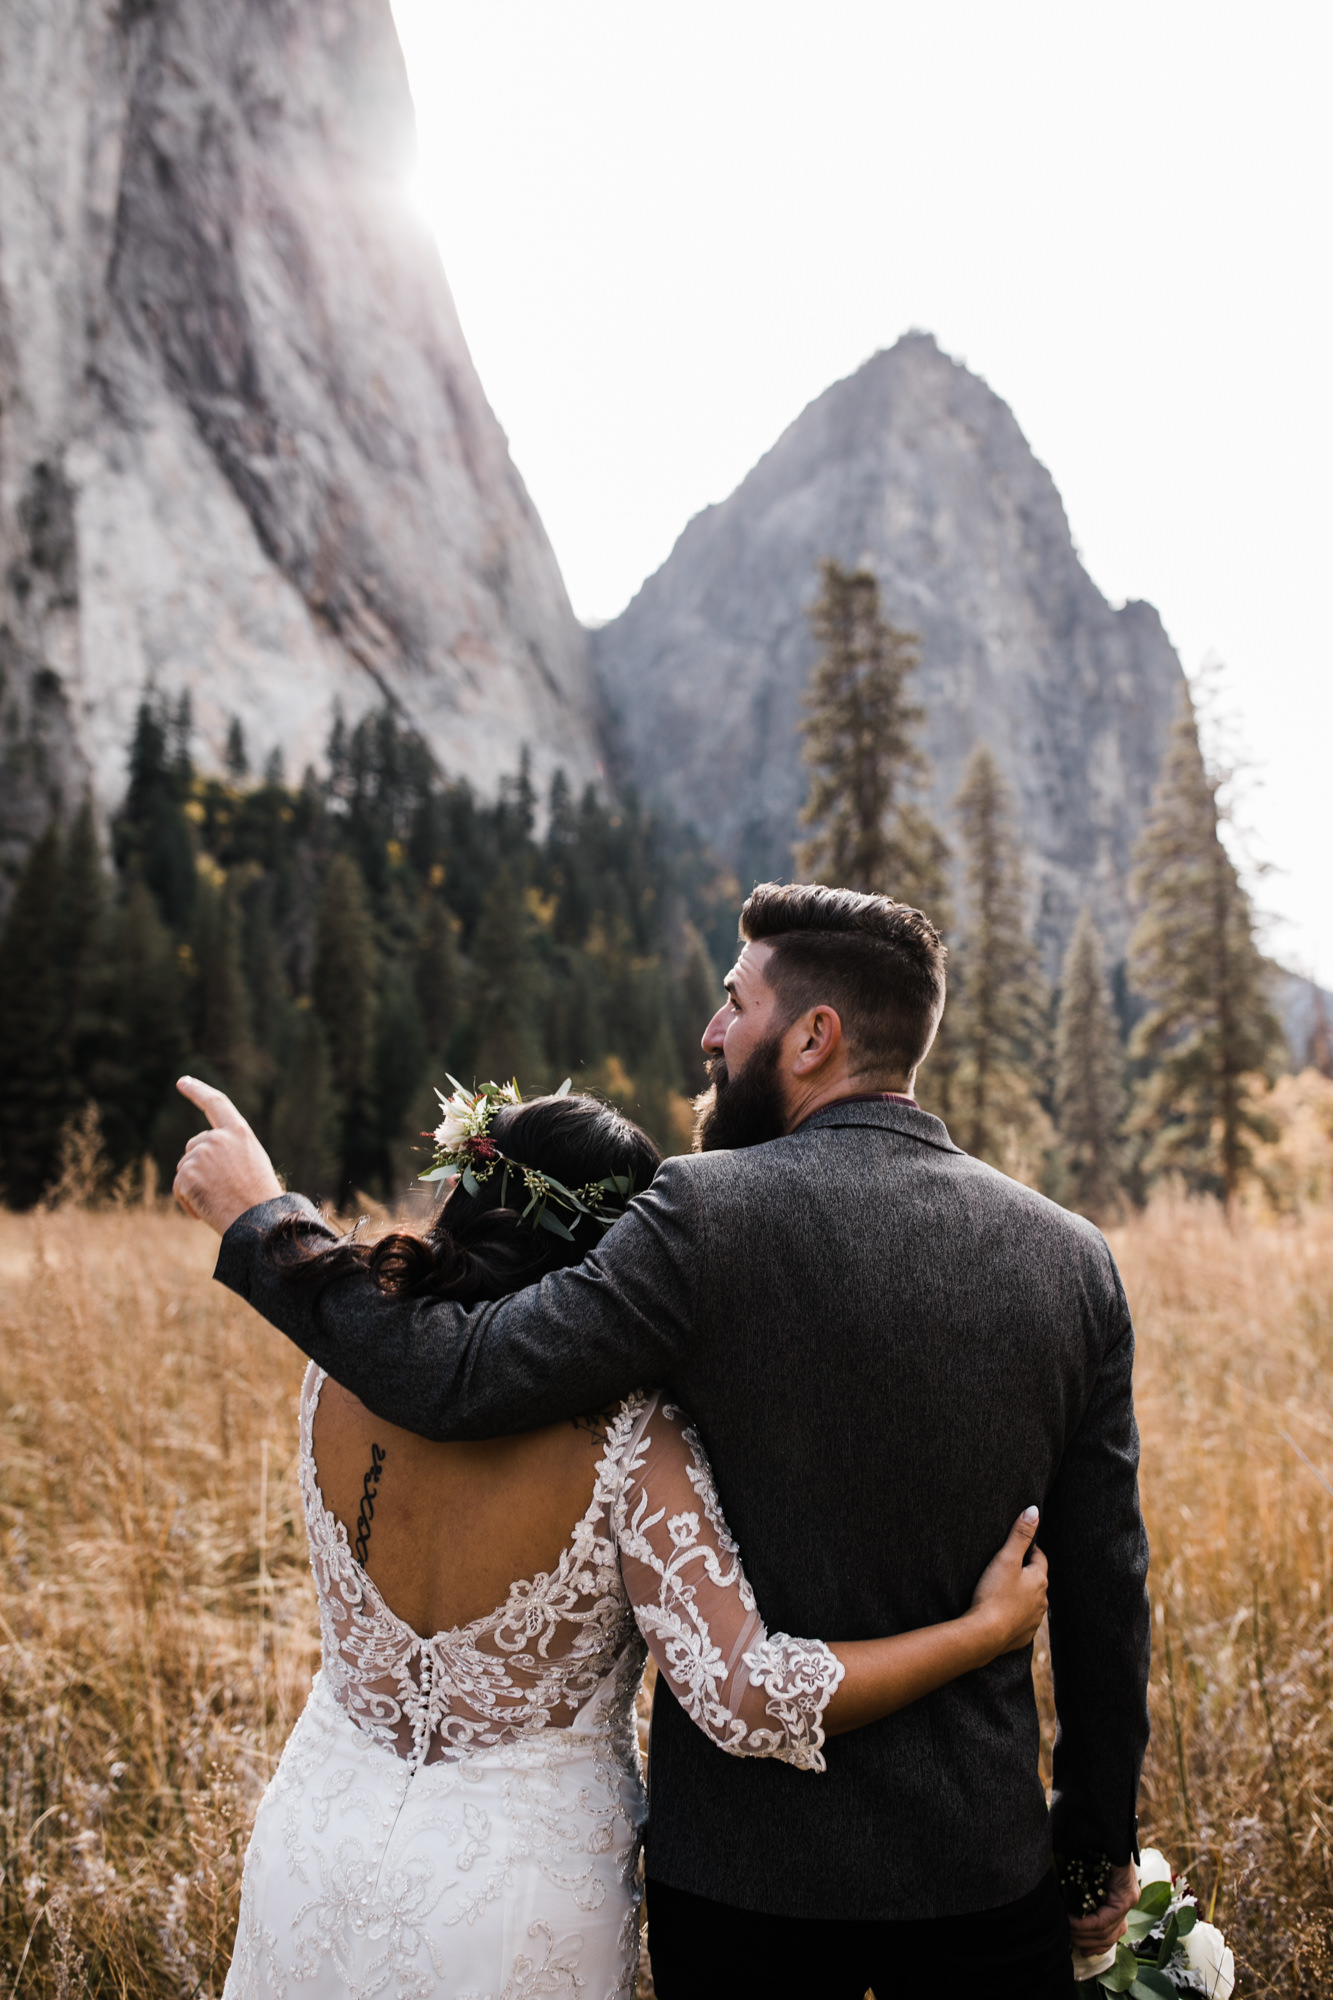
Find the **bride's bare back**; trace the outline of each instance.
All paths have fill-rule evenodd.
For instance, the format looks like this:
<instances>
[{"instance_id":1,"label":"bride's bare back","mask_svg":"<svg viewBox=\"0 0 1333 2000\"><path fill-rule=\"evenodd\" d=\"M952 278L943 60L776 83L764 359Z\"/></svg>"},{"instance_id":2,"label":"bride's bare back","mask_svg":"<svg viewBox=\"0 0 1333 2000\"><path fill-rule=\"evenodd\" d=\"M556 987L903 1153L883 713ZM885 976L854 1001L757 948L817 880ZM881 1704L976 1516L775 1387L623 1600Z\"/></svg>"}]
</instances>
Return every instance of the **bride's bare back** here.
<instances>
[{"instance_id":1,"label":"bride's bare back","mask_svg":"<svg viewBox=\"0 0 1333 2000\"><path fill-rule=\"evenodd\" d=\"M394 1613L422 1637L464 1626L503 1604L515 1580L552 1571L590 1503L606 1426L598 1419L563 1422L533 1432L482 1442L431 1443L373 1416L355 1396L328 1380L315 1411L313 1439L317 1476L325 1503L346 1530L349 1545Z\"/></svg>"}]
</instances>

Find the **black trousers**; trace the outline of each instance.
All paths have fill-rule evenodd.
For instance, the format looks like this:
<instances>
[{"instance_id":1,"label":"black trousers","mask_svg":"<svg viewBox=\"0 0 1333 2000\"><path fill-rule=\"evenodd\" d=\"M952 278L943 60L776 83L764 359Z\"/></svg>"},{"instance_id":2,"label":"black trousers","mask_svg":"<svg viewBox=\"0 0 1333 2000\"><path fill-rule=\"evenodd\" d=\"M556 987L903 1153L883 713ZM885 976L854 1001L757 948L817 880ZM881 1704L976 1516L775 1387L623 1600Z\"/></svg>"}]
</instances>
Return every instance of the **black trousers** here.
<instances>
[{"instance_id":1,"label":"black trousers","mask_svg":"<svg viewBox=\"0 0 1333 2000\"><path fill-rule=\"evenodd\" d=\"M1075 1993L1067 1915L1053 1872L1028 1895L1014 1903L981 1913L909 1921L840 1921L769 1916L738 1909L649 1880L646 1890L649 1950L658 2000L742 2000L745 1995L762 1995L764 2000L861 2000L870 1988L878 2000L918 2000L923 1993L942 2000L1072 2000Z\"/></svg>"}]
</instances>

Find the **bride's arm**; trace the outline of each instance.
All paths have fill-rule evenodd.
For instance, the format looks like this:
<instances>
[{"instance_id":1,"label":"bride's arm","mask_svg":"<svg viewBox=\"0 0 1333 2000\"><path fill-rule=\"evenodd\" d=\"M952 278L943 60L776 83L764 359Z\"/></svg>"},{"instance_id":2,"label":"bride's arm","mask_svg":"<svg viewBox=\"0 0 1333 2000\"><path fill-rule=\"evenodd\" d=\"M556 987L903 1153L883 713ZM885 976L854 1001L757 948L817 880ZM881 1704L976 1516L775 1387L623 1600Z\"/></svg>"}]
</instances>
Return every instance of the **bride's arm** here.
<instances>
[{"instance_id":1,"label":"bride's arm","mask_svg":"<svg viewBox=\"0 0 1333 2000\"><path fill-rule=\"evenodd\" d=\"M737 1755L773 1756L806 1769L822 1770L824 1737L870 1723L1033 1639L1047 1605L1045 1560L1037 1550L1025 1564L1037 1524L1035 1508L1020 1519L979 1583L970 1611L955 1620L876 1640L823 1642L767 1632L723 1516L701 1444L678 1410L658 1397L651 1402L625 1465L615 1522L623 1572L641 1631L661 1673L687 1715L722 1749Z\"/></svg>"},{"instance_id":2,"label":"bride's arm","mask_svg":"<svg viewBox=\"0 0 1333 2000\"><path fill-rule=\"evenodd\" d=\"M1045 1614L1047 1602L1047 1564L1041 1550L1030 1551L1039 1521L1035 1506L1020 1516L980 1581L968 1612L959 1618L876 1640L835 1642L831 1648L844 1666L844 1677L825 1714L825 1733L842 1733L872 1722L1002 1655L1030 1645Z\"/></svg>"}]
</instances>

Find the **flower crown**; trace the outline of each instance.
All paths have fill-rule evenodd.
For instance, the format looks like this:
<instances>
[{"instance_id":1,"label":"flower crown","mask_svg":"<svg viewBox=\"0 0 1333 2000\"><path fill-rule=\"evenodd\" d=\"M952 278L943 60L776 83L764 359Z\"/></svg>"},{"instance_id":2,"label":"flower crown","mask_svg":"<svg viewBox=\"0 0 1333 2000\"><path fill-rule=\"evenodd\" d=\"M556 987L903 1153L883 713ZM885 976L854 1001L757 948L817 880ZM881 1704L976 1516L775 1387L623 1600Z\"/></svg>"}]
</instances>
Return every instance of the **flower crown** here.
<instances>
[{"instance_id":1,"label":"flower crown","mask_svg":"<svg viewBox=\"0 0 1333 2000\"><path fill-rule=\"evenodd\" d=\"M585 1216L603 1229L618 1220L633 1192L632 1175L611 1176L572 1190L549 1174L502 1154L489 1129L498 1110L524 1102L515 1080L500 1086L492 1081L468 1091L451 1075L447 1077L454 1091L448 1099L436 1088L444 1118L432 1134L436 1149L431 1169L418 1177L425 1183L460 1180L466 1192L474 1196L501 1170L501 1205L507 1205L510 1175L520 1180L529 1197L520 1219L573 1242L574 1229ZM566 1078L554 1095L561 1098L570 1092L572 1079ZM561 1208L572 1220L568 1224L553 1212Z\"/></svg>"}]
</instances>

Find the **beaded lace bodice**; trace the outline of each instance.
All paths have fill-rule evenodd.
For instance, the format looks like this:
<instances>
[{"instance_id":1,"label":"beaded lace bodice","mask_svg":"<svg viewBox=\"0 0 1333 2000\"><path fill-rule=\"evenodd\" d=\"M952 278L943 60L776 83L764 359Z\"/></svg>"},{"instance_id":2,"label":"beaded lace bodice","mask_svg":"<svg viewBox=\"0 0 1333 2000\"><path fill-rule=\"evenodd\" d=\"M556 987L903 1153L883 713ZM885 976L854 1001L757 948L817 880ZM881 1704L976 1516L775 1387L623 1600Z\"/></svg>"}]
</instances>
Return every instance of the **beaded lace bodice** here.
<instances>
[{"instance_id":1,"label":"beaded lace bodice","mask_svg":"<svg viewBox=\"0 0 1333 2000\"><path fill-rule=\"evenodd\" d=\"M301 1399L301 1482L321 1620L324 1675L334 1698L365 1733L414 1765L457 1758L554 1729L608 1729L626 1741L646 1645L684 1710L719 1747L732 1754L774 1756L801 1768L822 1771L823 1712L843 1673L840 1663L824 1643L767 1633L720 1509L703 1446L680 1413L658 1394L627 1397L609 1422L589 1504L551 1572L513 1583L503 1605L468 1624L423 1638L394 1613L352 1551L345 1529L322 1501L313 1451L313 1422L324 1373L311 1364Z\"/></svg>"}]
</instances>

